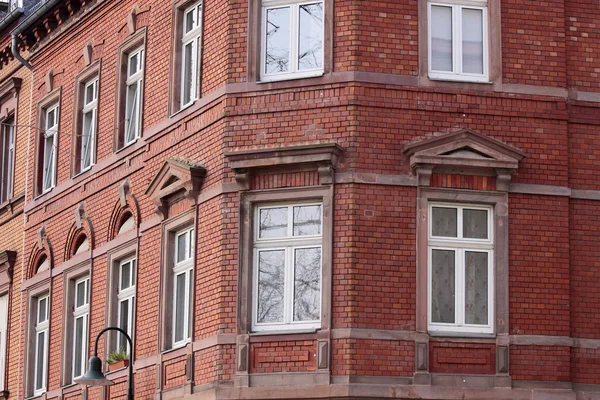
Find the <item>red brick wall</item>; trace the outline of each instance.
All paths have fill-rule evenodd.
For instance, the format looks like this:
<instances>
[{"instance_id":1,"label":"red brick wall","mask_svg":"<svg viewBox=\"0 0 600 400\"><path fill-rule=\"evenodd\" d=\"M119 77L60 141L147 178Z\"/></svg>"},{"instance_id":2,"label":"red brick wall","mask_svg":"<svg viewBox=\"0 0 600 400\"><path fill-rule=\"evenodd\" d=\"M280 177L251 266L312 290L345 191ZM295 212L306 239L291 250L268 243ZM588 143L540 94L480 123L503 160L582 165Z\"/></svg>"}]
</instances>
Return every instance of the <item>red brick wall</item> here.
<instances>
[{"instance_id":1,"label":"red brick wall","mask_svg":"<svg viewBox=\"0 0 600 400\"><path fill-rule=\"evenodd\" d=\"M109 218L118 199L117 186L128 177L144 223L155 219L155 205L144 195L147 185L167 157L178 156L195 160L208 168L202 195L235 179L222 153L231 150L335 142L345 149L336 171L342 173L404 175L412 173L402 150L407 141L430 133L462 127L476 130L524 150L526 155L512 181L600 191L597 128L598 106L555 97L454 88L427 88L338 81L325 77L329 83L300 88L275 84L247 93L237 93L241 84L199 110L193 107L167 120L171 2L151 0L142 5L151 10L137 21L148 26L143 145L107 170L78 178L60 195L53 192L45 203L28 212L25 228L20 216L0 227L0 250L11 247L20 251L14 278L8 382L10 393L22 393L25 312L21 288L22 264L34 250L38 230L45 225L57 265L65 258L64 250L75 207L82 199L94 229L96 249L107 243ZM598 205L593 201L510 193L509 202L510 334L597 337L600 320L597 310L600 300L590 285L597 277ZM412 187L341 183L335 187L333 248L332 327L414 331L416 308L416 190ZM593 26L599 10L583 0L551 1L543 6L511 0L502 0L503 82L600 92L597 82L598 35ZM95 58L102 57L97 158L100 163L112 157L116 56L126 31L125 20L135 1L105 2L100 11L85 18L30 59L35 69L35 82L23 68L16 73L24 79L19 104L19 124L36 123L35 106L45 93L44 76L52 68L56 73L54 85L62 88L58 184L70 181L74 79L83 67L82 48L93 38ZM357 71L415 76L418 71L417 0L366 2L353 0L335 0L333 62L335 72ZM228 193L206 200L198 208L194 341L237 332L239 193ZM247 81L247 0L206 0L202 95L208 97L224 84ZM332 340L332 371L334 375L411 376L414 371L414 342L358 339ZM135 358L141 360L158 355L161 228L157 225L143 231L140 238ZM570 380L597 384L595 352L557 347L511 346L511 372L515 380ZM251 372L316 371L316 343L312 340L251 343ZM432 372L493 374L495 355L492 345L431 343ZM195 353L194 384L231 380L235 370L235 345L218 345ZM52 280L52 312L49 390L58 390L62 340L63 279L60 275ZM90 342L106 323L106 255L93 259ZM32 201L33 139L27 127L18 127L16 193L23 192L28 183L28 201ZM251 187L256 190L319 184L317 172L282 173L255 176ZM494 191L494 179L433 175L432 186ZM152 366L136 371L136 392L141 398L152 397L156 389L156 372ZM163 365L165 387L175 387L185 382L185 363L180 357ZM171 209L172 215L190 208L190 202L182 202ZM30 154L28 182L25 178L27 150ZM109 397L123 394L120 384ZM25 231L24 250L21 237L11 233ZM29 104L29 88L33 85L33 104ZM92 390L89 398L98 398L99 392ZM16 63L1 69L5 75Z\"/></svg>"},{"instance_id":2,"label":"red brick wall","mask_svg":"<svg viewBox=\"0 0 600 400\"><path fill-rule=\"evenodd\" d=\"M510 367L510 371L511 377L515 380L560 381L569 381L571 376L570 371L570 348L566 347L552 346L511 346L510 351L511 362Z\"/></svg>"},{"instance_id":3,"label":"red brick wall","mask_svg":"<svg viewBox=\"0 0 600 400\"><path fill-rule=\"evenodd\" d=\"M569 211L567 198L557 197L509 194L509 264L510 334L570 336L570 308L569 295L570 291L569 236ZM512 359L513 366L516 361Z\"/></svg>"},{"instance_id":4,"label":"red brick wall","mask_svg":"<svg viewBox=\"0 0 600 400\"><path fill-rule=\"evenodd\" d=\"M515 0L501 0L502 18L502 56L503 78L506 83L516 83L565 87L566 83L566 52L564 27L565 23L565 0L555 0L546 2L543 7L535 3L525 3Z\"/></svg>"}]
</instances>

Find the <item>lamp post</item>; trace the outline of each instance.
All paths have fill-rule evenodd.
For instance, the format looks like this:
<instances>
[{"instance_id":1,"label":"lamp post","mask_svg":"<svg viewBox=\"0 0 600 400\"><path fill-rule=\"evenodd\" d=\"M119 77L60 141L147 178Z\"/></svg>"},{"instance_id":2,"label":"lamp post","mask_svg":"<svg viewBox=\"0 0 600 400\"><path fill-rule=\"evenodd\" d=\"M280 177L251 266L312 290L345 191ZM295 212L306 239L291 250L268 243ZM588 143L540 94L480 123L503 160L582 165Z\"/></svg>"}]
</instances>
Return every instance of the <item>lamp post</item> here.
<instances>
[{"instance_id":1,"label":"lamp post","mask_svg":"<svg viewBox=\"0 0 600 400\"><path fill-rule=\"evenodd\" d=\"M94 355L89 360L89 370L81 377L74 380L77 383L90 386L110 386L115 383L109 380L108 380L102 371L102 361L98 356L98 342L100 338L106 331L113 330L117 331L125 336L129 344L129 349L133 349L131 338L125 331L117 327L108 327L100 331L95 340ZM133 364L130 359L128 369L129 367L128 376L128 385L127 400L133 400Z\"/></svg>"}]
</instances>

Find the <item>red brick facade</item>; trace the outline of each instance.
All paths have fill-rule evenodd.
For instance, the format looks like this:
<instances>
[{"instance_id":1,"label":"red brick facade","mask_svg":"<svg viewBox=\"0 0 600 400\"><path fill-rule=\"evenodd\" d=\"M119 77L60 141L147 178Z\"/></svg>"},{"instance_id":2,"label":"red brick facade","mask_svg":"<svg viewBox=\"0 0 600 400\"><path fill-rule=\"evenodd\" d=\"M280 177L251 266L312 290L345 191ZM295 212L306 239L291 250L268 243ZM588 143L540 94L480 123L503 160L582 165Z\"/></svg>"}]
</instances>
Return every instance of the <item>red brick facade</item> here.
<instances>
[{"instance_id":1,"label":"red brick facade","mask_svg":"<svg viewBox=\"0 0 600 400\"><path fill-rule=\"evenodd\" d=\"M93 350L95 336L106 326L116 325L120 261L136 258L133 366L136 399L325 399L329 398L516 399L600 399L600 160L599 9L595 1L554 0L543 3L508 0L481 0L489 13L489 83L428 79L427 0L387 1L323 0L325 18L323 76L260 83L260 0L203 0L198 99L183 109L176 107L182 53L177 20L194 1L58 0L31 5L25 0L24 14L0 23L0 107L15 103L16 131L14 185L11 201L0 205L0 294L9 297L5 373L0 399L126 399L126 369L106 374L116 384L109 388L85 388L72 382L74 308L70 307L75 279L90 276L86 360ZM253 332L254 321L255 223L257 206L322 203L320 320L318 328ZM494 237L491 333L433 332L428 320L428 206L436 202L491 206ZM145 36L141 135L133 144L117 150L119 126L119 55L132 35ZM99 81L95 165L80 174L73 174L81 117L75 81L96 67ZM175 346L173 303L176 235L183 228L194 230L188 338ZM55 187L43 194L39 189L46 100L60 99ZM36 298L49 294L49 339L44 391L34 390ZM117 338L108 334L99 341L99 357L105 359ZM76 254L84 235L90 247ZM18 99L9 103L3 89ZM120 229L132 217L131 229ZM38 269L46 258L50 269ZM4 279L4 266L13 273Z\"/></svg>"}]
</instances>

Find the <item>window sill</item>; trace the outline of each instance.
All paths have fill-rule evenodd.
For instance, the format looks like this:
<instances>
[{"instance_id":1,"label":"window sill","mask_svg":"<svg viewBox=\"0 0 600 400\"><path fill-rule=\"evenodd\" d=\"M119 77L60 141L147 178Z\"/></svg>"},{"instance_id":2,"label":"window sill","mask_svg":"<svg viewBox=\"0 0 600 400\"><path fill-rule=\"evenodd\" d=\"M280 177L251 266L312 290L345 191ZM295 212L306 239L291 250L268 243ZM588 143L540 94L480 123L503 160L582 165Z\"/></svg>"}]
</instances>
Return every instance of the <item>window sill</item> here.
<instances>
[{"instance_id":1,"label":"window sill","mask_svg":"<svg viewBox=\"0 0 600 400\"><path fill-rule=\"evenodd\" d=\"M437 338L464 338L468 339L472 338L477 339L496 339L496 333L483 333L461 332L455 332L429 331L429 336Z\"/></svg>"},{"instance_id":2,"label":"window sill","mask_svg":"<svg viewBox=\"0 0 600 400\"><path fill-rule=\"evenodd\" d=\"M53 186L39 194L35 197L34 196L34 200L37 200L47 195L53 191L53 190L56 186L55 185Z\"/></svg>"},{"instance_id":3,"label":"window sill","mask_svg":"<svg viewBox=\"0 0 600 400\"><path fill-rule=\"evenodd\" d=\"M78 390L80 386L79 384L73 382L66 385L62 386L63 393L66 394L74 392Z\"/></svg>"},{"instance_id":4,"label":"window sill","mask_svg":"<svg viewBox=\"0 0 600 400\"><path fill-rule=\"evenodd\" d=\"M249 336L264 336L285 335L308 334L312 334L316 333L318 329L314 328L309 329L297 329L281 330L263 331L253 332L249 332Z\"/></svg>"},{"instance_id":5,"label":"window sill","mask_svg":"<svg viewBox=\"0 0 600 400\"><path fill-rule=\"evenodd\" d=\"M318 71L314 71L309 73L301 73L285 75L274 76L262 77L256 82L259 84L264 84L282 81L286 81L304 79L318 77L325 75L323 69Z\"/></svg>"},{"instance_id":6,"label":"window sill","mask_svg":"<svg viewBox=\"0 0 600 400\"><path fill-rule=\"evenodd\" d=\"M84 175L88 172L92 170L95 164L92 164L92 165L85 169L77 173L71 177L71 179L75 179L80 177Z\"/></svg>"},{"instance_id":7,"label":"window sill","mask_svg":"<svg viewBox=\"0 0 600 400\"><path fill-rule=\"evenodd\" d=\"M195 100L187 104L180 107L179 109L169 116L169 118L172 118L183 112L193 106L198 100L199 99L195 99Z\"/></svg>"},{"instance_id":8,"label":"window sill","mask_svg":"<svg viewBox=\"0 0 600 400\"><path fill-rule=\"evenodd\" d=\"M495 82L489 80L489 78L485 77L473 77L461 75L438 75L429 73L427 77L432 81L443 81L463 83L473 83L487 85L491 85Z\"/></svg>"},{"instance_id":9,"label":"window sill","mask_svg":"<svg viewBox=\"0 0 600 400\"><path fill-rule=\"evenodd\" d=\"M132 141L131 143L127 144L120 148L115 151L114 153L117 154L124 151L125 150L130 148L136 144L139 141L140 137L139 137Z\"/></svg>"}]
</instances>

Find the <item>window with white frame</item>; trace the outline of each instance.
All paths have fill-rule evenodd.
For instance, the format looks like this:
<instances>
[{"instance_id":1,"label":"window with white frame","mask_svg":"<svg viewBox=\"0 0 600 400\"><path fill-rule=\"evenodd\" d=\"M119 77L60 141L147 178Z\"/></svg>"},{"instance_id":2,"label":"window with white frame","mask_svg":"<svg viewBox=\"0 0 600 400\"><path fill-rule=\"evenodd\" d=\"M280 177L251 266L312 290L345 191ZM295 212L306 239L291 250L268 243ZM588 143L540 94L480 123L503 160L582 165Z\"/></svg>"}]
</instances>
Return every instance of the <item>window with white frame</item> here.
<instances>
[{"instance_id":1,"label":"window with white frame","mask_svg":"<svg viewBox=\"0 0 600 400\"><path fill-rule=\"evenodd\" d=\"M181 68L182 66L181 77L182 81L181 86L181 108L185 107L191 104L198 98L199 84L199 65L202 30L202 3L198 2L184 10L183 17L183 29L181 41L181 51L182 57Z\"/></svg>"},{"instance_id":2,"label":"window with white frame","mask_svg":"<svg viewBox=\"0 0 600 400\"><path fill-rule=\"evenodd\" d=\"M83 97L82 120L82 129L80 141L79 156L79 172L87 171L95 162L96 133L98 100L98 78L94 78L86 83L84 87Z\"/></svg>"},{"instance_id":3,"label":"window with white frame","mask_svg":"<svg viewBox=\"0 0 600 400\"><path fill-rule=\"evenodd\" d=\"M34 396L39 395L46 391L47 379L48 346L49 322L49 295L45 295L37 298L36 302L35 337L34 375L33 384L33 392Z\"/></svg>"},{"instance_id":4,"label":"window with white frame","mask_svg":"<svg viewBox=\"0 0 600 400\"><path fill-rule=\"evenodd\" d=\"M45 109L45 129L43 133L43 149L42 192L46 192L55 186L56 173L57 153L58 124L59 118L59 106L57 104Z\"/></svg>"},{"instance_id":5,"label":"window with white frame","mask_svg":"<svg viewBox=\"0 0 600 400\"><path fill-rule=\"evenodd\" d=\"M324 62L324 5L322 1L262 0L261 67L261 80L266 81L309 77L322 75Z\"/></svg>"},{"instance_id":6,"label":"window with white frame","mask_svg":"<svg viewBox=\"0 0 600 400\"><path fill-rule=\"evenodd\" d=\"M175 252L174 257L173 280L173 347L177 347L189 342L191 337L192 307L193 284L194 232L194 228L189 228L175 233Z\"/></svg>"},{"instance_id":7,"label":"window with white frame","mask_svg":"<svg viewBox=\"0 0 600 400\"><path fill-rule=\"evenodd\" d=\"M254 223L253 302L253 315L252 332L273 331L291 329L317 329L321 327L322 244L323 208L321 202L301 204L260 206L255 208Z\"/></svg>"},{"instance_id":8,"label":"window with white frame","mask_svg":"<svg viewBox=\"0 0 600 400\"><path fill-rule=\"evenodd\" d=\"M14 173L15 141L15 133L14 118L12 117L2 122L0 129L0 204L5 202L11 198L12 196Z\"/></svg>"},{"instance_id":9,"label":"window with white frame","mask_svg":"<svg viewBox=\"0 0 600 400\"><path fill-rule=\"evenodd\" d=\"M4 294L6 295L0 296L0 390L5 390L5 383L6 361L7 338L8 316L8 294Z\"/></svg>"},{"instance_id":10,"label":"window with white frame","mask_svg":"<svg viewBox=\"0 0 600 400\"><path fill-rule=\"evenodd\" d=\"M488 63L488 30L487 1L476 0L467 2L448 0L448 1L428 3L429 58L429 77L435 79L460 80L464 81L485 82L489 80Z\"/></svg>"},{"instance_id":11,"label":"window with white frame","mask_svg":"<svg viewBox=\"0 0 600 400\"><path fill-rule=\"evenodd\" d=\"M140 137L141 127L141 110L143 89L144 63L144 50L141 48L128 53L128 61L127 68L125 113L124 140L124 146L130 145Z\"/></svg>"},{"instance_id":12,"label":"window with white frame","mask_svg":"<svg viewBox=\"0 0 600 400\"><path fill-rule=\"evenodd\" d=\"M129 258L119 263L119 282L117 298L118 298L118 327L125 331L133 341L134 334L134 306L136 286L136 266L137 260L134 258ZM126 349L130 355L132 353L126 338L121 334L117 334L117 349Z\"/></svg>"},{"instance_id":13,"label":"window with white frame","mask_svg":"<svg viewBox=\"0 0 600 400\"><path fill-rule=\"evenodd\" d=\"M494 264L493 211L492 207L473 205L434 204L429 205L428 248L428 284L429 316L428 323L430 332L490 333L494 332L493 316L494 308Z\"/></svg>"},{"instance_id":14,"label":"window with white frame","mask_svg":"<svg viewBox=\"0 0 600 400\"><path fill-rule=\"evenodd\" d=\"M84 277L75 281L75 287L73 309L73 346L72 379L82 376L85 372L87 357L88 353L87 349L88 343L88 329L89 307L89 277Z\"/></svg>"}]
</instances>

